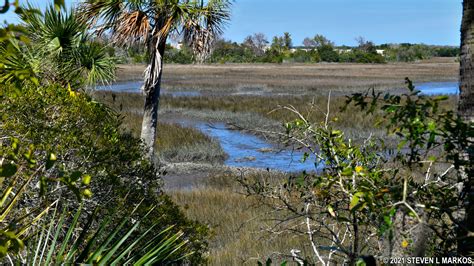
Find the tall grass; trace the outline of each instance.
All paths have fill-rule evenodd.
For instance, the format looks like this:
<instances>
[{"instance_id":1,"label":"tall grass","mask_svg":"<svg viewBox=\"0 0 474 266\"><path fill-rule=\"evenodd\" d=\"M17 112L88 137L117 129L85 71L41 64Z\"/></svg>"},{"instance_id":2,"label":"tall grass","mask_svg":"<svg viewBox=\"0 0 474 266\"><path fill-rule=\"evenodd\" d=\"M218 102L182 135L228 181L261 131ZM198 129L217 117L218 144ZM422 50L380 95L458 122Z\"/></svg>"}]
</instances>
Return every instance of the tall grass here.
<instances>
[{"instance_id":1,"label":"tall grass","mask_svg":"<svg viewBox=\"0 0 474 266\"><path fill-rule=\"evenodd\" d=\"M289 257L291 249L303 250L301 255L310 254L305 237L287 233L283 233L277 236L269 234L266 230L272 225L272 221L264 219L271 210L264 206L259 205L255 199L247 197L240 193L240 186L236 183L234 174L217 174L209 177L205 182L206 186L192 190L172 191L171 195L175 202L182 207L187 216L198 221L206 224L211 228L212 236L210 240L210 265L256 265L258 261L264 261L268 258L272 258L275 263L293 260ZM269 175L264 173L254 173L251 175Z\"/></svg>"},{"instance_id":2,"label":"tall grass","mask_svg":"<svg viewBox=\"0 0 474 266\"><path fill-rule=\"evenodd\" d=\"M163 160L169 162L182 162L205 163L217 163L222 164L226 157L225 153L221 148L218 140L212 138L193 128L181 126L176 124L160 123L158 126L159 130L155 148L158 152L159 157Z\"/></svg>"},{"instance_id":3,"label":"tall grass","mask_svg":"<svg viewBox=\"0 0 474 266\"><path fill-rule=\"evenodd\" d=\"M169 110L176 109L197 110L212 113L216 111L225 111L233 113L251 113L260 115L268 119L281 123L290 121L296 118L295 114L280 108L284 106L294 106L310 119L313 121L324 121L329 97L327 95L303 96L239 96L233 95L185 97L175 97L164 95L161 100L161 109ZM136 93L117 93L101 91L93 94L99 99L128 117L124 119L124 124L129 128L135 124L136 115L141 113L141 107L143 104L143 99L141 95ZM365 128L373 124L373 117L367 116L354 108L350 109L346 112L341 113L340 108L345 105L346 96L332 96L330 102L330 114L332 118L337 118L339 125L346 128L354 128L358 129Z\"/></svg>"},{"instance_id":4,"label":"tall grass","mask_svg":"<svg viewBox=\"0 0 474 266\"><path fill-rule=\"evenodd\" d=\"M411 77L415 82L430 81L436 81L457 80L460 63L452 62L434 62L374 64L347 64L343 63L331 64L324 63L318 64L223 64L201 65L176 65L170 64L166 65L163 75L163 84L165 88L187 89L188 90L195 89L221 92L249 87L278 92L293 94L307 92L326 92L330 89L345 92L354 88L363 89L374 87L378 89L404 88L404 77ZM119 80L141 80L145 65L121 65L117 75Z\"/></svg>"},{"instance_id":5,"label":"tall grass","mask_svg":"<svg viewBox=\"0 0 474 266\"><path fill-rule=\"evenodd\" d=\"M182 126L172 122L159 122L158 125L157 139L155 145L155 150L160 161L167 163L185 162L204 163L221 164L227 156L220 146L218 140L211 138L195 128ZM142 117L142 108L143 100L140 94L121 94L98 92L93 92L93 97L107 105L118 112L122 118L122 129L131 133L135 136L139 137L141 129Z\"/></svg>"},{"instance_id":6,"label":"tall grass","mask_svg":"<svg viewBox=\"0 0 474 266\"><path fill-rule=\"evenodd\" d=\"M329 99L329 118L335 126L343 130L347 135L356 140L364 139L370 135L385 139L389 145L392 140L386 133L382 126L378 127L373 126L378 122L384 122L380 112L369 115L352 106L348 106L346 111L341 112L341 108L346 105L346 96L334 95L328 99L329 93L325 95L281 96L219 95L175 97L166 95L162 96L161 109L184 116L205 120L226 122L235 125L240 128L252 130L265 129L272 131L283 131L282 124L296 119L297 115L283 108L287 106L293 106L311 121L325 121ZM96 92L96 96L122 112L126 117L124 121L128 128L134 124L128 121L140 111L143 100L141 95L136 93L126 93ZM442 107L448 109L454 109L456 104L456 97L452 96L449 100L443 103Z\"/></svg>"}]
</instances>

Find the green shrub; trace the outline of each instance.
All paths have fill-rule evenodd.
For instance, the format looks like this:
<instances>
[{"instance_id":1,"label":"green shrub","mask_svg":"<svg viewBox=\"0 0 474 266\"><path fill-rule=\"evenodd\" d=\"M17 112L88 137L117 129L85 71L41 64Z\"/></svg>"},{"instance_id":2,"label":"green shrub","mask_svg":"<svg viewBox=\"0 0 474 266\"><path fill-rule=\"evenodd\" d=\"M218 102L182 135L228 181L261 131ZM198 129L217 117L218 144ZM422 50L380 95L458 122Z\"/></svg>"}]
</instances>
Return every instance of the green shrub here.
<instances>
[{"instance_id":1,"label":"green shrub","mask_svg":"<svg viewBox=\"0 0 474 266\"><path fill-rule=\"evenodd\" d=\"M333 47L329 45L323 45L317 49L322 62L338 62L339 60L339 54L335 51Z\"/></svg>"},{"instance_id":2,"label":"green shrub","mask_svg":"<svg viewBox=\"0 0 474 266\"><path fill-rule=\"evenodd\" d=\"M339 60L340 62L361 63L385 63L385 59L383 56L376 53L372 53L366 52L359 50L354 50L354 51L343 53L339 55Z\"/></svg>"},{"instance_id":3,"label":"green shrub","mask_svg":"<svg viewBox=\"0 0 474 266\"><path fill-rule=\"evenodd\" d=\"M128 212L132 209L144 198L143 202L137 210L137 215L144 215L153 206L157 206L142 224L150 226L158 222L161 226L155 227L157 231L174 224L176 230L182 230L185 234L184 238L190 240L182 252L195 251L190 260L197 262L203 261L203 254L207 245L204 239L207 231L206 227L188 220L161 190L160 174L152 163L142 158L142 146L140 140L119 130L120 120L117 113L103 105L90 99L85 93L79 93L55 85L39 87L27 86L20 89L13 86L3 85L0 88L0 112L2 116L0 131L2 139L2 155L8 153L11 148L9 137L15 137L26 147L35 146L33 157L40 163L44 164L48 154L54 152L56 159L55 165L49 169L41 171L30 184L36 184L44 180L56 181L71 176L70 184L79 182L78 178L86 174L91 176L90 187L93 196L87 202L87 208L92 209L99 205L111 208L121 203L128 207ZM28 196L36 200L22 202L29 205L40 200L52 201L60 197L62 201L77 205L77 193L64 186L46 186L41 189L31 185ZM32 196L40 193L41 198ZM122 215L118 212L117 219ZM22 171L28 170L22 167Z\"/></svg>"},{"instance_id":4,"label":"green shrub","mask_svg":"<svg viewBox=\"0 0 474 266\"><path fill-rule=\"evenodd\" d=\"M348 104L353 103L368 114L383 111L383 120L388 133L397 136L398 148L388 150L381 141L370 136L361 144L357 144L342 131L334 127L328 112L326 119L319 123L311 122L292 106L287 107L300 117L285 125L287 130L286 144L297 143L297 147L306 151L302 160L314 160L317 172L294 174L276 182L266 177L250 180L245 174L238 178L248 193L273 210L266 219L276 221L271 228L275 235L287 232L307 237L307 246L311 247L312 254L308 256L304 254L292 255L296 259L307 259L312 263L320 263L326 265L337 263L356 265L360 259L379 257L424 256L456 256L458 247L472 248L474 239L467 230L468 212L472 206L472 166L474 123L464 121L451 110L444 110L441 104L448 96L431 97L421 95L407 78L408 91L401 95L394 95L371 92L354 94L346 100Z\"/></svg>"}]
</instances>

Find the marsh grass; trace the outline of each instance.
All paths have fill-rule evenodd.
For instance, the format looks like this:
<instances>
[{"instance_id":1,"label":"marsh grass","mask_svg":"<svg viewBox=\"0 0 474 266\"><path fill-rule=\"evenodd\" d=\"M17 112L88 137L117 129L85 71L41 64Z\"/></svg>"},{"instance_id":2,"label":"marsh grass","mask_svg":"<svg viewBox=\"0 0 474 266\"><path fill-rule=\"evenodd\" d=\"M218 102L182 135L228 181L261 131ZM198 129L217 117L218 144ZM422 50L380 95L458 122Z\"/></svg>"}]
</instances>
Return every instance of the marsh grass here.
<instances>
[{"instance_id":1,"label":"marsh grass","mask_svg":"<svg viewBox=\"0 0 474 266\"><path fill-rule=\"evenodd\" d=\"M188 217L208 225L213 233L210 242L210 252L209 256L211 265L256 265L258 260L264 262L268 258L272 258L276 266L286 260L291 263L290 252L291 248L302 250L302 255L310 254L306 239L302 236L297 236L293 234L283 233L277 236L269 234L266 229L271 227L272 221L264 219L271 210L267 207L261 205L253 198L249 198L242 194L241 187L236 181L236 174L221 173L210 176L204 182L206 186L192 190L172 191L171 195L173 199L183 210ZM272 174L262 172L256 172L248 175L250 179ZM281 178L280 174L275 174L274 178Z\"/></svg>"},{"instance_id":2,"label":"marsh grass","mask_svg":"<svg viewBox=\"0 0 474 266\"><path fill-rule=\"evenodd\" d=\"M201 163L205 162L210 163L222 163L226 158L226 153L222 150L218 141L204 134L198 130L193 128L181 126L176 124L160 123L158 126L159 129L158 136L155 147L161 159L167 162L188 162Z\"/></svg>"},{"instance_id":3,"label":"marsh grass","mask_svg":"<svg viewBox=\"0 0 474 266\"><path fill-rule=\"evenodd\" d=\"M198 120L223 122L235 126L240 129L245 129L258 134L260 130L278 132L284 132L283 124L298 118L297 115L283 108L284 107L293 106L299 111L310 121L325 121L327 111L329 91L326 95L277 96L233 95L217 95L174 97L166 95L162 96L161 105L162 112L168 114L178 114L178 118L191 117ZM370 136L379 138L384 140L388 146L394 146L394 139L388 135L384 128L384 120L380 111L373 114L368 114L351 105L344 111L340 111L346 104L347 97L340 95L331 95L329 105L329 119L333 122L333 126L344 131L347 136L357 141L363 140ZM143 100L142 95L135 93L118 93L101 91L95 93L97 98L125 114L124 121L126 127L136 127L136 114L140 113ZM448 101L442 103L441 108L453 110L456 104L456 96L451 96ZM266 134L270 141L278 141L277 137ZM378 122L381 125L375 126Z\"/></svg>"},{"instance_id":4,"label":"marsh grass","mask_svg":"<svg viewBox=\"0 0 474 266\"><path fill-rule=\"evenodd\" d=\"M339 91L343 93L347 93L354 89L366 89L372 87L380 89L404 88L404 77L409 77L415 82L457 80L459 64L452 59L447 61L431 61L411 63L365 64L328 63L312 64L222 64L200 65L181 65L169 64L165 66L163 76L163 86L168 89L188 89L218 91L233 91L249 87L276 92L285 92L291 94L310 92L321 92L326 94L328 90ZM145 65L120 65L117 75L119 81L130 80L141 80Z\"/></svg>"},{"instance_id":5,"label":"marsh grass","mask_svg":"<svg viewBox=\"0 0 474 266\"><path fill-rule=\"evenodd\" d=\"M220 164L225 160L226 155L220 146L218 141L204 134L197 129L190 127L186 127L175 123L159 122L158 127L157 139L155 146L160 161L168 163L183 162L188 162ZM140 94L129 94L97 92L93 92L93 97L98 100L106 104L120 114L122 121L122 129L139 138L142 119L142 108L143 100Z\"/></svg>"},{"instance_id":6,"label":"marsh grass","mask_svg":"<svg viewBox=\"0 0 474 266\"><path fill-rule=\"evenodd\" d=\"M297 115L283 108L284 107L292 106L299 110L302 114L312 121L324 121L327 110L328 96L274 96L270 97L266 96L222 96L218 97L210 96L201 96L197 97L164 97L163 104L169 108L187 108L197 110L212 110L210 111L223 110L235 113L255 113L272 120L282 123L291 121L297 118ZM337 117L338 124L343 127L365 128L372 122L367 120L377 119L374 117L368 117L360 112L356 112L354 108L350 108L346 113L341 113L340 110L345 104L346 98L341 96L333 96L330 103L330 117L333 119Z\"/></svg>"},{"instance_id":7,"label":"marsh grass","mask_svg":"<svg viewBox=\"0 0 474 266\"><path fill-rule=\"evenodd\" d=\"M188 110L195 113L203 112L210 113L208 116L200 115L203 119L222 120L225 118L218 115L217 111L244 114L248 113L253 114L257 114L280 124L297 118L295 114L280 108L286 106L294 106L312 121L324 121L328 100L328 95L302 96L277 96L233 95L211 96L175 97L164 95L161 99L161 110ZM351 107L345 112L340 112L341 107L345 106L346 96L332 96L330 103L330 114L332 119L337 118L339 125L346 128L366 128L371 125L376 117L368 116ZM143 103L143 97L137 93L117 93L105 91L94 92L95 97L118 111L122 114L130 117L136 114L140 114ZM125 119L124 122L126 125L129 119Z\"/></svg>"}]
</instances>

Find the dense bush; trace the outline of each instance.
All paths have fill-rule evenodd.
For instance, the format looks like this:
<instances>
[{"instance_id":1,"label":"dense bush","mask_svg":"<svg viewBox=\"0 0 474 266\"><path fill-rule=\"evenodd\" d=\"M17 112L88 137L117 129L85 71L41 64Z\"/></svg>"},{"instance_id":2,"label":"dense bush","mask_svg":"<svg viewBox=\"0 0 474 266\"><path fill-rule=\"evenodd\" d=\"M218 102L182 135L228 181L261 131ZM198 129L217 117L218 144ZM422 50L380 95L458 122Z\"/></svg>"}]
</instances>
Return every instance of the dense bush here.
<instances>
[{"instance_id":1,"label":"dense bush","mask_svg":"<svg viewBox=\"0 0 474 266\"><path fill-rule=\"evenodd\" d=\"M244 45L229 41L219 40L215 43L214 48L209 61L215 63L245 63L256 62L257 59L256 56L252 50Z\"/></svg>"},{"instance_id":2,"label":"dense bush","mask_svg":"<svg viewBox=\"0 0 474 266\"><path fill-rule=\"evenodd\" d=\"M344 52L339 55L339 62L363 63L383 63L385 62L385 58L383 56L376 53L365 52L360 50L356 50L349 52Z\"/></svg>"},{"instance_id":3,"label":"dense bush","mask_svg":"<svg viewBox=\"0 0 474 266\"><path fill-rule=\"evenodd\" d=\"M320 54L321 61L326 62L338 62L339 60L339 54L335 51L333 47L329 45L324 45L318 48L318 50L319 56Z\"/></svg>"},{"instance_id":4,"label":"dense bush","mask_svg":"<svg viewBox=\"0 0 474 266\"><path fill-rule=\"evenodd\" d=\"M403 43L401 44L390 44L380 45L379 48L385 50L385 56L388 61L407 62L419 60L426 59L433 57L455 57L459 56L460 52L459 47L443 46L436 46L421 44L417 44Z\"/></svg>"},{"instance_id":5,"label":"dense bush","mask_svg":"<svg viewBox=\"0 0 474 266\"><path fill-rule=\"evenodd\" d=\"M319 53L315 50L311 50L307 51L299 49L294 52L294 53L290 55L290 57L293 62L304 63L311 63L320 62L321 60Z\"/></svg>"},{"instance_id":6,"label":"dense bush","mask_svg":"<svg viewBox=\"0 0 474 266\"><path fill-rule=\"evenodd\" d=\"M1 155L8 154L12 148L9 137L15 137L23 147L36 147L30 157L41 163L45 164L49 153L55 153L56 163L49 170L44 169L36 175L29 188L28 201L23 201L19 209L37 206L44 200L48 202L61 198L61 202L76 205L79 194L70 187L80 183L80 179L86 175L91 176L88 195L92 197L86 201L86 209L90 211L97 206L106 209L121 205L128 206L123 211L128 213L136 207L138 202L143 201L135 214L143 216L151 207L157 206L142 224L149 225L159 222L160 226L155 228L156 232L170 225L176 225L175 229L184 231L186 239L190 240L186 250L195 252L191 260L200 262L206 246L204 238L207 228L188 220L161 190L160 175L151 162L143 159L140 140L119 131L120 119L114 111L92 100L84 93L75 92L57 85L43 86L25 86L20 89L13 86L3 85L0 88L0 112L2 116L0 131L2 138ZM50 186L42 185L52 183L58 185ZM62 180L69 181L57 183Z\"/></svg>"},{"instance_id":7,"label":"dense bush","mask_svg":"<svg viewBox=\"0 0 474 266\"><path fill-rule=\"evenodd\" d=\"M192 52L189 48L185 47L181 49L177 49L170 46L169 46L165 52L165 58L164 56L165 63L189 64L193 63L193 56Z\"/></svg>"}]
</instances>

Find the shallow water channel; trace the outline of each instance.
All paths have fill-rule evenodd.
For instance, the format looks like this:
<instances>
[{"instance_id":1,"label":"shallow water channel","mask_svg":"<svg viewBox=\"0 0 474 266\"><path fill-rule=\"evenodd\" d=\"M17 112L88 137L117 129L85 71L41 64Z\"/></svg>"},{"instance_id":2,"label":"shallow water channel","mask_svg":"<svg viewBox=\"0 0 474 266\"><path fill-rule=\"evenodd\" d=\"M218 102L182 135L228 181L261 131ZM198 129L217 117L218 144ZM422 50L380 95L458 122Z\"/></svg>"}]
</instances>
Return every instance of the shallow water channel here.
<instances>
[{"instance_id":1,"label":"shallow water channel","mask_svg":"<svg viewBox=\"0 0 474 266\"><path fill-rule=\"evenodd\" d=\"M256 136L239 131L230 129L223 123L218 123L212 124L201 122L178 121L180 124L197 128L207 135L219 140L221 146L228 156L225 164L229 166L239 167L266 168L287 172L308 171L315 171L314 158L311 158L304 162L300 162L304 152L278 148L278 147ZM458 82L428 82L415 84L416 88L426 95L451 94L459 94ZM132 81L104 86L99 86L97 90L109 90L119 92L139 92L142 82L136 81ZM189 96L194 97L202 95L199 91L171 91L163 90L162 93L177 97Z\"/></svg>"},{"instance_id":2,"label":"shallow water channel","mask_svg":"<svg viewBox=\"0 0 474 266\"><path fill-rule=\"evenodd\" d=\"M422 94L429 95L452 95L459 94L459 83L457 82L424 82L426 83L421 83L415 84L415 88L421 91Z\"/></svg>"},{"instance_id":3,"label":"shallow water channel","mask_svg":"<svg viewBox=\"0 0 474 266\"><path fill-rule=\"evenodd\" d=\"M225 164L229 166L242 167L265 168L289 172L310 171L315 170L314 158L310 158L303 162L301 160L304 154L302 151L294 151L286 149L281 149L276 146L269 143L256 136L238 131L228 129L224 123L217 123L213 124L203 123L198 123L193 125L207 135L219 140L221 146L228 156Z\"/></svg>"}]
</instances>

